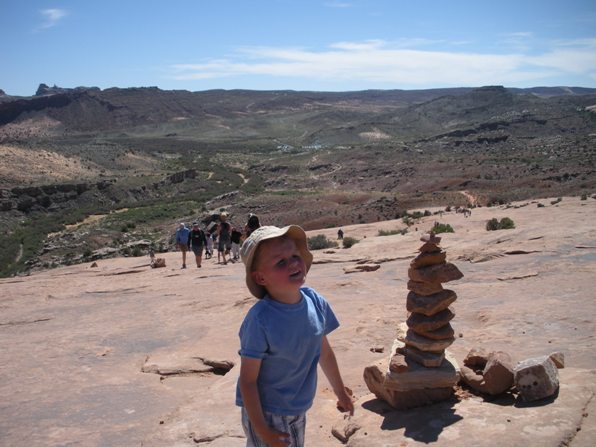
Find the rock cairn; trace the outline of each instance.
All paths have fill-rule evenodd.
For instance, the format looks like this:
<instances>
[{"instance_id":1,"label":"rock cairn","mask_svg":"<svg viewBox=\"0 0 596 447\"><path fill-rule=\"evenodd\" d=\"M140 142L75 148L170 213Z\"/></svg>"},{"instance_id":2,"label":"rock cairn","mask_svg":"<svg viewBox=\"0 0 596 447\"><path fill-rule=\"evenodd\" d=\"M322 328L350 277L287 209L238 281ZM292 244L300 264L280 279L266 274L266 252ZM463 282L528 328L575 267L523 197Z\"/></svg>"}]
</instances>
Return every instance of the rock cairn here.
<instances>
[{"instance_id":1,"label":"rock cairn","mask_svg":"<svg viewBox=\"0 0 596 447\"><path fill-rule=\"evenodd\" d=\"M364 379L370 391L397 409L411 408L430 404L447 399L454 393L453 386L459 381L459 368L454 358L445 350L454 342L454 331L450 323L455 314L449 306L457 299L456 292L442 288L442 283L460 279L463 275L456 266L446 261L446 253L439 245L441 238L432 233L422 235L423 245L419 248L419 253L411 263L408 272L408 291L406 306L409 316L403 329L394 342L390 358L376 363L365 368Z\"/></svg>"}]
</instances>

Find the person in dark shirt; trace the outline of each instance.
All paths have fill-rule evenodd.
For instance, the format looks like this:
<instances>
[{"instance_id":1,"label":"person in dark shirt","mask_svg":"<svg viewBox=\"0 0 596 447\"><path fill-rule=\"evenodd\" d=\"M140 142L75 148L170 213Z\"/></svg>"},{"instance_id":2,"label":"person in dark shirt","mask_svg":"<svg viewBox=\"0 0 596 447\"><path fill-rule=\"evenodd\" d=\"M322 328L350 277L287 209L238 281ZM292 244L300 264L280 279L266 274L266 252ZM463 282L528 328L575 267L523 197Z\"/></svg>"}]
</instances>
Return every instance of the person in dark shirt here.
<instances>
[{"instance_id":1,"label":"person in dark shirt","mask_svg":"<svg viewBox=\"0 0 596 447\"><path fill-rule=\"evenodd\" d=\"M242 233L235 227L232 228L231 237L231 248L232 260L234 261L239 260L239 255L240 245Z\"/></svg>"},{"instance_id":2,"label":"person in dark shirt","mask_svg":"<svg viewBox=\"0 0 596 447\"><path fill-rule=\"evenodd\" d=\"M253 231L260 227L260 222L258 216L252 213L250 213L246 224L244 229L245 233L245 237L248 238Z\"/></svg>"},{"instance_id":3,"label":"person in dark shirt","mask_svg":"<svg viewBox=\"0 0 596 447\"><path fill-rule=\"evenodd\" d=\"M218 226L217 236L218 242L218 263L219 265L221 256L224 265L227 264L226 255L229 255L231 248L231 226L229 222L227 222L228 214L224 212L220 214L220 222Z\"/></svg>"},{"instance_id":4,"label":"person in dark shirt","mask_svg":"<svg viewBox=\"0 0 596 447\"><path fill-rule=\"evenodd\" d=\"M188 246L193 252L195 256L197 268L201 267L203 251L207 243L204 231L200 228L198 222L193 222L192 229L189 234L188 242Z\"/></svg>"}]
</instances>

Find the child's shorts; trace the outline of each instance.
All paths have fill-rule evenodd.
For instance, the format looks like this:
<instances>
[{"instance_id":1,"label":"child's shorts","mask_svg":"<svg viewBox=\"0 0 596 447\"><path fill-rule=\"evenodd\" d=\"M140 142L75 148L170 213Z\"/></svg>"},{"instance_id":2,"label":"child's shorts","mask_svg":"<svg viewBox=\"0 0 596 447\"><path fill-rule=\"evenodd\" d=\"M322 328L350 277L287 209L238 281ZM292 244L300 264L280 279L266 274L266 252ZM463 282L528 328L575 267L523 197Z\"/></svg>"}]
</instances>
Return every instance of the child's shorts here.
<instances>
[{"instance_id":1,"label":"child's shorts","mask_svg":"<svg viewBox=\"0 0 596 447\"><path fill-rule=\"evenodd\" d=\"M270 427L282 432L290 434L290 442L289 447L304 447L305 428L306 420L305 413L297 416L285 416L264 412L264 416L266 421ZM248 416L244 407L242 407L242 425L247 438L246 447L269 447L253 431Z\"/></svg>"}]
</instances>

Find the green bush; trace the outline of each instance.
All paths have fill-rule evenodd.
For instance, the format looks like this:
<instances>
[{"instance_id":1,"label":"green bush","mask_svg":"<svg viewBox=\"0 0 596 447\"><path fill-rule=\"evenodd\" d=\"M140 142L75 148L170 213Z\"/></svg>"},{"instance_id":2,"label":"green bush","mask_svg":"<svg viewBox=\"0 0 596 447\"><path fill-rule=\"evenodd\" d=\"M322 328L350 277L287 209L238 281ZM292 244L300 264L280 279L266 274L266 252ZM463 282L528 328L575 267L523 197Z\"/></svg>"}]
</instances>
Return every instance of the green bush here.
<instances>
[{"instance_id":1,"label":"green bush","mask_svg":"<svg viewBox=\"0 0 596 447\"><path fill-rule=\"evenodd\" d=\"M487 231L491 231L498 230L499 228L499 223L498 219L494 218L493 218L486 222L486 229Z\"/></svg>"},{"instance_id":2,"label":"green bush","mask_svg":"<svg viewBox=\"0 0 596 447\"><path fill-rule=\"evenodd\" d=\"M513 220L507 217L503 217L499 223L500 229L514 229L515 227Z\"/></svg>"},{"instance_id":3,"label":"green bush","mask_svg":"<svg viewBox=\"0 0 596 447\"><path fill-rule=\"evenodd\" d=\"M307 243L310 250L317 250L329 248L334 248L338 247L337 242L329 239L324 235L320 234L321 235L316 235L308 238Z\"/></svg>"},{"instance_id":4,"label":"green bush","mask_svg":"<svg viewBox=\"0 0 596 447\"><path fill-rule=\"evenodd\" d=\"M359 242L359 240L349 236L343 238L343 248L349 248L353 246L355 244Z\"/></svg>"},{"instance_id":5,"label":"green bush","mask_svg":"<svg viewBox=\"0 0 596 447\"><path fill-rule=\"evenodd\" d=\"M454 233L454 231L450 224L444 224L437 222L436 221L431 231L435 233L435 234L446 233Z\"/></svg>"},{"instance_id":6,"label":"green bush","mask_svg":"<svg viewBox=\"0 0 596 447\"><path fill-rule=\"evenodd\" d=\"M513 220L507 217L503 217L499 222L497 218L493 218L487 221L486 228L487 231L492 231L504 229L514 229L515 225Z\"/></svg>"},{"instance_id":7,"label":"green bush","mask_svg":"<svg viewBox=\"0 0 596 447\"><path fill-rule=\"evenodd\" d=\"M390 230L384 230L380 229L379 231L378 229L378 236L387 236L399 234L403 234L403 230L398 229Z\"/></svg>"}]
</instances>

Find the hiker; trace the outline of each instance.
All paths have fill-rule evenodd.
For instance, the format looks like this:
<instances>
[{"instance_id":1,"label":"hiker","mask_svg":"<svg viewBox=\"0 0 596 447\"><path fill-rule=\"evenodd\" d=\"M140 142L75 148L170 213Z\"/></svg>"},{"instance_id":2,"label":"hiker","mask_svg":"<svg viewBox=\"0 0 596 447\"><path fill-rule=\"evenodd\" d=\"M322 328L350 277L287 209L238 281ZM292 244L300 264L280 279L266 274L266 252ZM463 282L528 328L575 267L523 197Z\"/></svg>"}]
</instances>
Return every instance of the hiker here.
<instances>
[{"instance_id":1,"label":"hiker","mask_svg":"<svg viewBox=\"0 0 596 447\"><path fill-rule=\"evenodd\" d=\"M244 229L245 237L248 238L253 231L260 227L260 222L258 216L252 213L249 213L247 222Z\"/></svg>"},{"instance_id":2,"label":"hiker","mask_svg":"<svg viewBox=\"0 0 596 447\"><path fill-rule=\"evenodd\" d=\"M209 259L212 257L213 249L213 240L212 236L209 232L207 235L206 233L206 242L205 259Z\"/></svg>"},{"instance_id":3,"label":"hiker","mask_svg":"<svg viewBox=\"0 0 596 447\"><path fill-rule=\"evenodd\" d=\"M224 266L227 264L226 255L229 255L231 247L231 226L227 220L228 214L224 212L220 214L220 222L218 226L217 232L218 244L218 265L220 262L220 255L223 262Z\"/></svg>"},{"instance_id":4,"label":"hiker","mask_svg":"<svg viewBox=\"0 0 596 447\"><path fill-rule=\"evenodd\" d=\"M176 232L175 241L176 239L176 245L182 253L182 269L186 269L186 254L188 246L188 242L190 231L185 225L184 223L180 223Z\"/></svg>"},{"instance_id":5,"label":"hiker","mask_svg":"<svg viewBox=\"0 0 596 447\"><path fill-rule=\"evenodd\" d=\"M317 386L317 363L321 367L339 401L337 407L353 415L354 405L343 383L335 356L326 336L338 327L339 323L328 302L312 288L302 287L312 263L313 256L308 249L305 232L300 226L291 225L283 228L264 226L254 231L241 247L241 258L245 265L246 283L249 290L258 300L247 313L239 331L241 364L236 393L236 405L241 406L242 422L247 439L247 446L304 446L305 414L312 404Z\"/></svg>"},{"instance_id":6,"label":"hiker","mask_svg":"<svg viewBox=\"0 0 596 447\"><path fill-rule=\"evenodd\" d=\"M242 234L235 226L232 228L231 235L231 254L232 258L231 259L236 262L239 258L239 253Z\"/></svg>"},{"instance_id":7,"label":"hiker","mask_svg":"<svg viewBox=\"0 0 596 447\"><path fill-rule=\"evenodd\" d=\"M207 245L207 242L204 231L200 228L198 222L193 222L192 229L190 232L188 240L188 247L194 252L197 267L201 269L203 251L205 246Z\"/></svg>"},{"instance_id":8,"label":"hiker","mask_svg":"<svg viewBox=\"0 0 596 447\"><path fill-rule=\"evenodd\" d=\"M344 233L342 229L340 228L337 233L337 239L339 240L343 240Z\"/></svg>"}]
</instances>

